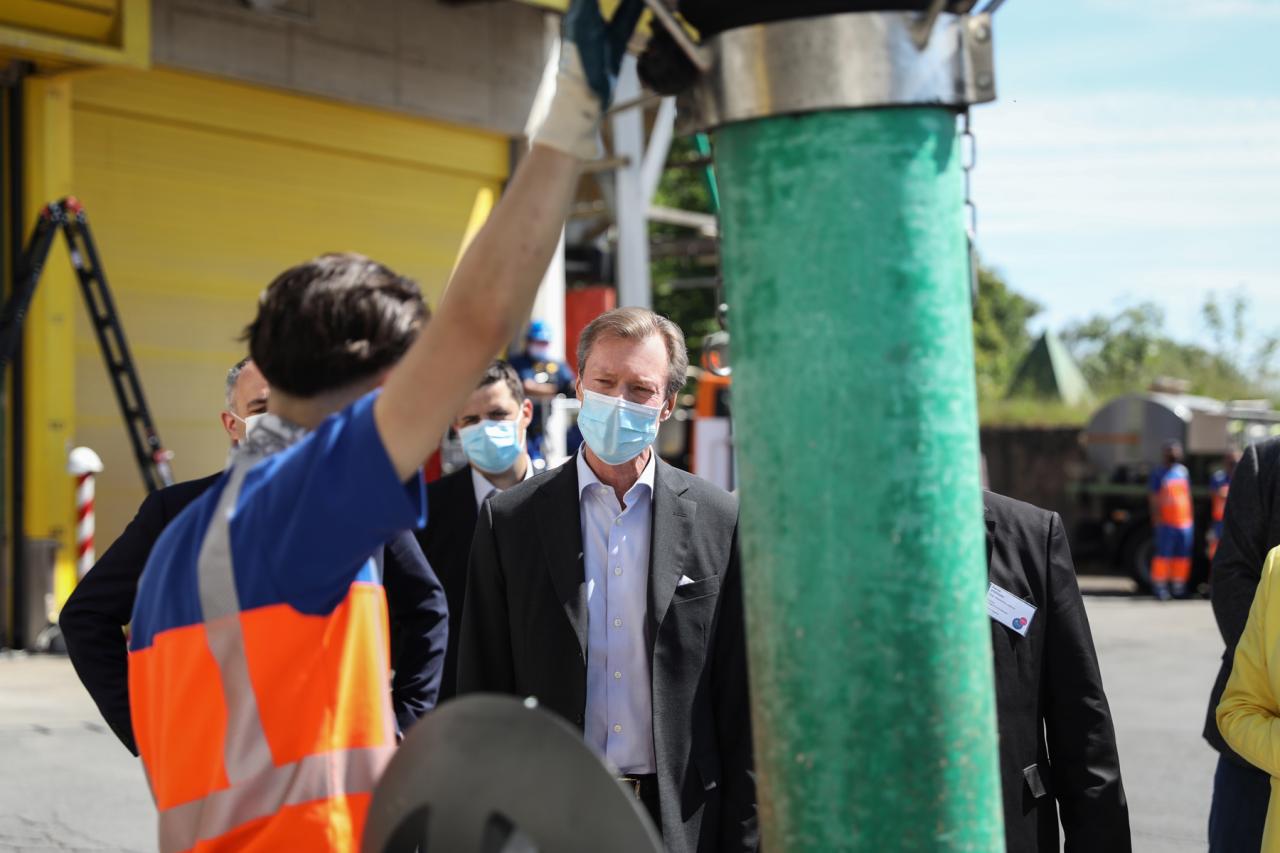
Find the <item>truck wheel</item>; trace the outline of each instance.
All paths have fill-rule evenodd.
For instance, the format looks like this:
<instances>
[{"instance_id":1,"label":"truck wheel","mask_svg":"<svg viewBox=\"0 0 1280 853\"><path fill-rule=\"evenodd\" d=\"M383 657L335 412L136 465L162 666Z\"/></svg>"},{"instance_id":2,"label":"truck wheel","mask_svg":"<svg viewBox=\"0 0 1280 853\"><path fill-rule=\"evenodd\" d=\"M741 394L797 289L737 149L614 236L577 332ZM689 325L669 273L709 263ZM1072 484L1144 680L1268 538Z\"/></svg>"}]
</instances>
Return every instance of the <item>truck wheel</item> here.
<instances>
[{"instance_id":1,"label":"truck wheel","mask_svg":"<svg viewBox=\"0 0 1280 853\"><path fill-rule=\"evenodd\" d=\"M1148 594L1151 590L1151 560L1154 553L1154 538L1150 529L1135 531L1128 537L1122 550L1122 562L1124 570L1137 582L1140 592Z\"/></svg>"}]
</instances>

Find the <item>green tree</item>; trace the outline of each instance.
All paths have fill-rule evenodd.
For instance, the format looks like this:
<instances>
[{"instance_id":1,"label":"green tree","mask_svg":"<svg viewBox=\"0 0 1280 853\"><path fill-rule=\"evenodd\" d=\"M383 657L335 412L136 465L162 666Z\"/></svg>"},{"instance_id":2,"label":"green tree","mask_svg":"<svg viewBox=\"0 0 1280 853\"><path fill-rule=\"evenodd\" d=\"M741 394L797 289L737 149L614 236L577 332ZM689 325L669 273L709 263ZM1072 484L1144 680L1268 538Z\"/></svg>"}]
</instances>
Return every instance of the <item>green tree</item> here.
<instances>
[{"instance_id":1,"label":"green tree","mask_svg":"<svg viewBox=\"0 0 1280 853\"><path fill-rule=\"evenodd\" d=\"M1165 314L1158 304L1147 302L1126 306L1113 315L1097 315L1067 327L1062 335L1097 393L1106 396L1144 391L1161 377L1186 381L1191 393L1222 399L1263 398L1274 392L1275 374L1270 366L1280 346L1277 335L1252 333L1250 319L1254 316L1244 295L1236 292L1224 300L1209 294L1200 312L1207 345L1185 343L1171 338L1164 329Z\"/></svg>"},{"instance_id":2,"label":"green tree","mask_svg":"<svg viewBox=\"0 0 1280 853\"><path fill-rule=\"evenodd\" d=\"M1026 324L1041 311L1043 306L1011 289L999 272L985 265L979 265L978 292L974 307L973 323L976 373L980 400L995 400L1003 396L1018 365L1029 350L1032 340Z\"/></svg>"},{"instance_id":3,"label":"green tree","mask_svg":"<svg viewBox=\"0 0 1280 853\"><path fill-rule=\"evenodd\" d=\"M1261 391L1274 392L1277 378L1276 357L1280 352L1280 335L1274 331L1260 332L1249 321L1252 315L1247 297L1243 291L1238 290L1221 296L1211 293L1207 296L1201 310L1202 321L1213 345L1212 353L1218 361L1240 377L1245 384Z\"/></svg>"},{"instance_id":4,"label":"green tree","mask_svg":"<svg viewBox=\"0 0 1280 853\"><path fill-rule=\"evenodd\" d=\"M1087 379L1097 392L1106 393L1119 388L1135 389L1147 385L1154 376L1161 352L1168 342L1163 333L1164 311L1157 305L1149 301L1124 308L1114 316L1097 315L1067 326L1062 333L1062 339L1071 350Z\"/></svg>"},{"instance_id":5,"label":"green tree","mask_svg":"<svg viewBox=\"0 0 1280 853\"><path fill-rule=\"evenodd\" d=\"M655 258L651 264L654 310L671 318L684 330L692 364L699 364L704 337L719 329L716 314L723 290L715 284L719 279L718 254L712 252L674 257ZM654 198L654 205L708 214L713 211L703 169L682 164L702 162L691 138L678 138L673 142L666 169ZM690 244L699 236L695 229L654 222L650 226L650 237L658 243L680 241Z\"/></svg>"}]
</instances>

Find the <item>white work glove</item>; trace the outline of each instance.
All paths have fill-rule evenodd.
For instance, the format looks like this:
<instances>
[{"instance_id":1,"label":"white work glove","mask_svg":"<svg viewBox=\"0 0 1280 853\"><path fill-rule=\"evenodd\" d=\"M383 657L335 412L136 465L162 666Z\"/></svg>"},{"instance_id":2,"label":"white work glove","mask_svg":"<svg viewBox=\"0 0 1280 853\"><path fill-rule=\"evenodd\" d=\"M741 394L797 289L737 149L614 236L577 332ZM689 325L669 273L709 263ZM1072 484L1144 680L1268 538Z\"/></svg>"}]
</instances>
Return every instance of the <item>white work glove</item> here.
<instances>
[{"instance_id":1,"label":"white work glove","mask_svg":"<svg viewBox=\"0 0 1280 853\"><path fill-rule=\"evenodd\" d=\"M551 57L527 124L526 132L532 143L551 147L583 160L595 159L598 149L597 139L599 124L610 103L627 43L644 8L643 0L623 0L610 22L605 22L600 13L598 0L574 0L564 18L559 48Z\"/></svg>"}]
</instances>

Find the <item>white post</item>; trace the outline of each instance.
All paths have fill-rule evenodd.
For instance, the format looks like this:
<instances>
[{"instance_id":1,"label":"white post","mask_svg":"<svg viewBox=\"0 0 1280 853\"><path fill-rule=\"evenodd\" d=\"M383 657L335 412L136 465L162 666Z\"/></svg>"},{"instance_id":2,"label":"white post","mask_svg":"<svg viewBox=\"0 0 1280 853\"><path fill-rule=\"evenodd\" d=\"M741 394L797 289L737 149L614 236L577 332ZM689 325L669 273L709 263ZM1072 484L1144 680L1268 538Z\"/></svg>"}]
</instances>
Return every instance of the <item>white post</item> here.
<instances>
[{"instance_id":1,"label":"white post","mask_svg":"<svg viewBox=\"0 0 1280 853\"><path fill-rule=\"evenodd\" d=\"M562 230L558 247L545 274L536 296L530 319L539 319L545 322L551 334L549 353L551 357L557 360L563 360L566 346L566 323L565 304L566 290L565 253L565 236Z\"/></svg>"},{"instance_id":2,"label":"white post","mask_svg":"<svg viewBox=\"0 0 1280 853\"><path fill-rule=\"evenodd\" d=\"M614 154L628 162L615 170L616 196L615 200L618 237L618 302L620 306L650 307L652 303L649 267L648 209L650 198L645 195L644 180L644 113L639 107L618 112L612 118ZM617 101L621 102L638 97L641 91L634 57L628 55L623 62L616 92Z\"/></svg>"},{"instance_id":3,"label":"white post","mask_svg":"<svg viewBox=\"0 0 1280 853\"><path fill-rule=\"evenodd\" d=\"M76 478L76 507L77 517L76 540L78 577L83 578L96 561L94 541L95 527L95 475L103 470L102 460L94 451L86 447L76 447L69 453L68 472Z\"/></svg>"},{"instance_id":4,"label":"white post","mask_svg":"<svg viewBox=\"0 0 1280 853\"><path fill-rule=\"evenodd\" d=\"M651 203L659 186L673 139L677 110L675 97L666 97L661 102L655 118L642 166L642 189L647 206Z\"/></svg>"},{"instance_id":5,"label":"white post","mask_svg":"<svg viewBox=\"0 0 1280 853\"><path fill-rule=\"evenodd\" d=\"M560 243L541 285L535 300L532 316L545 322L551 334L549 353L551 358L563 363L567 344L565 301L566 291L566 279L564 254L565 238L562 230ZM542 453L549 465L557 465L567 457L567 435L572 423L572 416L556 400L544 408L543 440Z\"/></svg>"}]
</instances>

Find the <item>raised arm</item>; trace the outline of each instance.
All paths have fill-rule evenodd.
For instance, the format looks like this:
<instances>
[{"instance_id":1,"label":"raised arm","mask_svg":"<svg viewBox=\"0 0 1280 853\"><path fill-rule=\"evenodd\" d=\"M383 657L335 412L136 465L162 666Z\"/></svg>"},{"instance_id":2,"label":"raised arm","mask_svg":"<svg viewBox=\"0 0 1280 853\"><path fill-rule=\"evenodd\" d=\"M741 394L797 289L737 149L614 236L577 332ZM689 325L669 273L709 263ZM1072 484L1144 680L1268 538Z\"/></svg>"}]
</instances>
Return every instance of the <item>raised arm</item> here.
<instances>
[{"instance_id":1,"label":"raised arm","mask_svg":"<svg viewBox=\"0 0 1280 853\"><path fill-rule=\"evenodd\" d=\"M603 21L596 0L575 0L565 18L554 94L532 134L533 148L521 162L500 202L466 251L451 280L436 316L390 375L374 410L381 439L398 473L405 479L417 470L435 448L453 416L493 356L509 340L530 311L536 292L556 247L575 188L581 161L595 156L597 126L611 96L626 45L643 8L643 0L624 0L610 22Z\"/></svg>"},{"instance_id":2,"label":"raised arm","mask_svg":"<svg viewBox=\"0 0 1280 853\"><path fill-rule=\"evenodd\" d=\"M1268 655L1275 642L1272 615L1268 611L1280 553L1279 549L1272 551L1265 563L1244 630L1236 647L1232 671L1216 713L1219 730L1229 746L1250 763L1273 776L1280 775L1280 706L1272 689Z\"/></svg>"}]
</instances>

